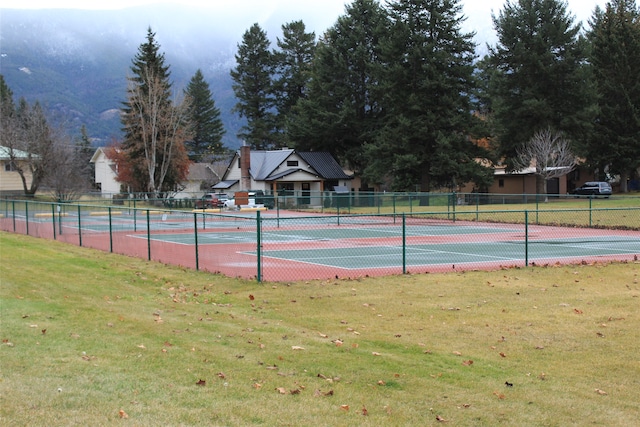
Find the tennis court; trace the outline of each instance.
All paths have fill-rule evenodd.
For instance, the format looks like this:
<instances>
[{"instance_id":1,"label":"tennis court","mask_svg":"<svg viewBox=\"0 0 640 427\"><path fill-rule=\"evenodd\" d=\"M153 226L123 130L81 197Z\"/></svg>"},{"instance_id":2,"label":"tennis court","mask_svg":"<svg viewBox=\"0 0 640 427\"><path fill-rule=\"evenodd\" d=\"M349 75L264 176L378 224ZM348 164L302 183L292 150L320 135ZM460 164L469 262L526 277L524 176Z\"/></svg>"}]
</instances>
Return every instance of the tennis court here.
<instances>
[{"instance_id":1,"label":"tennis court","mask_svg":"<svg viewBox=\"0 0 640 427\"><path fill-rule=\"evenodd\" d=\"M640 231L540 225L520 223L511 220L512 212L492 213L492 223L473 220L458 220L447 213L432 213L428 215L301 215L294 212L281 213L227 212L216 214L185 211L113 210L78 215L72 210L64 215L33 215L25 222L26 234L55 239L103 250L238 277L272 281L318 279L338 277L361 277L373 275L490 269L538 264L561 264L615 260L633 260L640 256ZM22 228L20 213L15 213L5 228L17 231Z\"/></svg>"},{"instance_id":2,"label":"tennis court","mask_svg":"<svg viewBox=\"0 0 640 427\"><path fill-rule=\"evenodd\" d=\"M198 232L197 237L200 252L236 251L238 255L260 259L267 277L291 277L294 271L325 276L327 270L338 271L337 275L358 276L377 273L402 272L406 269L417 271L441 271L495 268L499 266L523 265L527 263L550 263L638 256L640 252L640 234L636 232L619 232L607 230L563 229L556 227L495 224L456 223L437 221L430 225L408 225L404 227L375 224L359 221L359 225L344 221L342 226L323 224L297 222L281 227L263 226L260 236L260 252L257 248L258 237L255 228L245 229L240 227L211 229ZM164 232L149 235L145 233L130 236L142 239L151 239L181 245L195 245L194 234ZM210 220L209 225L215 227L216 223ZM552 237L561 233L564 237Z\"/></svg>"}]
</instances>

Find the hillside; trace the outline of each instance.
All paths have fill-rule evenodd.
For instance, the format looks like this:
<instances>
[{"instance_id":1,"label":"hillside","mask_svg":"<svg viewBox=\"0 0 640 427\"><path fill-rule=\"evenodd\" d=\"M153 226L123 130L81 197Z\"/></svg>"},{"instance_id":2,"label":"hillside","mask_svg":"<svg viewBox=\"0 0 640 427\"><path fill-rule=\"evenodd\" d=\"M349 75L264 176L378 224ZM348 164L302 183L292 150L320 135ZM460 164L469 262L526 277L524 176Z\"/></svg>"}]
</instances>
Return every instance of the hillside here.
<instances>
[{"instance_id":1,"label":"hillside","mask_svg":"<svg viewBox=\"0 0 640 427\"><path fill-rule=\"evenodd\" d=\"M229 71L234 65L234 51L244 29L239 28L233 31L198 20L196 11L170 6L150 10L146 8L132 8L125 11L47 10L19 10L3 9L0 14L1 42L1 56L0 71L17 99L24 97L31 102L38 100L51 112L52 120L61 123L75 135L83 123L98 146L104 144L121 135L118 111L126 96L126 80L130 65L139 45L144 42L147 28L151 26L171 68L174 90L181 92L199 67L209 84L227 130L224 144L232 148L238 145L236 135L241 120L230 112L235 103Z\"/></svg>"}]
</instances>

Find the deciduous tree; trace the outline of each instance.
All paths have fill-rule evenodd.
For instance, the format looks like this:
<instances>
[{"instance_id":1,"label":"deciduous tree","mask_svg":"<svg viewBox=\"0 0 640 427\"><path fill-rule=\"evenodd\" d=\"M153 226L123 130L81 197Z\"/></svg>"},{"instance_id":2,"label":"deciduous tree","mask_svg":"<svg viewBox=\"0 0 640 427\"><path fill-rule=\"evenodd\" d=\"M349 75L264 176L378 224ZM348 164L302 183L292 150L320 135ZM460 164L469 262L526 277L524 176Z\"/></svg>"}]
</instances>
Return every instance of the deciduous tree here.
<instances>
[{"instance_id":1,"label":"deciduous tree","mask_svg":"<svg viewBox=\"0 0 640 427\"><path fill-rule=\"evenodd\" d=\"M547 191L546 183L550 179L560 177L566 175L574 169L578 162L577 156L573 153L570 142L560 132L556 132L550 128L546 128L535 133L531 139L517 150L514 160L514 168L521 171L532 166L535 167L535 174L540 177L544 185L542 193L546 195Z\"/></svg>"},{"instance_id":2,"label":"deciduous tree","mask_svg":"<svg viewBox=\"0 0 640 427\"><path fill-rule=\"evenodd\" d=\"M22 183L24 195L34 196L45 179L50 168L57 167L52 162L53 139L52 132L40 103L36 101L32 106L24 98L20 99L17 106L13 105L12 92L2 80L0 87L4 86L2 90L2 132L0 132L0 144L6 149L11 166L19 175Z\"/></svg>"},{"instance_id":3,"label":"deciduous tree","mask_svg":"<svg viewBox=\"0 0 640 427\"><path fill-rule=\"evenodd\" d=\"M123 109L123 122L125 134L121 148L128 165L130 182L120 181L128 185L135 191L147 192L154 197L158 197L169 191L174 191L187 176L189 163L184 141L190 138L188 116L187 118L188 104L177 100L171 101L171 87L169 67L164 63L164 54L159 53L160 46L155 39L155 34L149 27L146 42L140 45L137 53L132 62L132 76L128 78L127 100Z\"/></svg>"}]
</instances>

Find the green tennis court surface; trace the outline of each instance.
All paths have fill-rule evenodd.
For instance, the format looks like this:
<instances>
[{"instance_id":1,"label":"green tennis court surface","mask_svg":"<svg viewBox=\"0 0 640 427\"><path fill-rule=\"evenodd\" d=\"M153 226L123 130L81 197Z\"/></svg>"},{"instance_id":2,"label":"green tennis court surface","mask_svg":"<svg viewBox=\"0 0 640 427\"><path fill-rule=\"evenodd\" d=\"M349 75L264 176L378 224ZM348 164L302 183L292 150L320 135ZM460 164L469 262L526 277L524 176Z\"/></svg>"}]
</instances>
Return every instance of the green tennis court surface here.
<instances>
[{"instance_id":1,"label":"green tennis court surface","mask_svg":"<svg viewBox=\"0 0 640 427\"><path fill-rule=\"evenodd\" d=\"M393 237L402 238L402 230L400 226L392 227L375 227L367 228L363 227L351 228L347 227L284 229L269 230L261 232L261 239L262 243L279 242L297 242L330 241L346 239L385 239ZM517 229L475 226L441 225L433 226L407 226L405 232L407 237L424 236L472 235L502 233L512 233L522 231ZM204 231L198 231L198 244L256 243L257 235L255 230L248 231L210 232ZM169 233L155 234L151 233L151 239L182 244L195 244L195 236L191 233ZM135 237L147 238L146 233ZM375 241L370 243L375 246Z\"/></svg>"},{"instance_id":2,"label":"green tennis court surface","mask_svg":"<svg viewBox=\"0 0 640 427\"><path fill-rule=\"evenodd\" d=\"M448 236L459 239L469 236L465 242L410 244L402 247L402 227L335 227L288 229L275 229L263 231L261 237L263 259L275 259L345 269L374 268L386 268L402 265L403 255L407 266L452 264L458 265L469 264L520 262L527 257L530 261L566 258L594 257L627 254L637 254L640 250L640 241L639 237L611 236L556 238L529 238L527 251L522 227L513 227L439 224L426 226L407 226L404 233L408 237L438 237L437 242ZM198 245L257 244L256 230L236 231L198 232ZM150 239L186 245L195 245L195 235L187 233L165 233L152 235ZM256 256L257 251L244 251L241 253ZM297 248L286 248L288 243L295 244ZM534 230L530 230L530 237L539 234ZM147 239L146 234L134 236Z\"/></svg>"},{"instance_id":3,"label":"green tennis court surface","mask_svg":"<svg viewBox=\"0 0 640 427\"><path fill-rule=\"evenodd\" d=\"M477 263L522 261L525 256L525 241L501 241L493 242L442 244L408 245L405 251L406 266ZM390 246L367 246L336 250L337 249L267 250L262 253L263 258L272 258L293 260L300 262L346 269L371 268L385 268L401 265L403 253L402 247ZM589 257L625 254L634 254L640 252L640 240L631 238L622 238L618 236L604 236L599 238L579 239L551 239L543 241L529 242L528 260Z\"/></svg>"}]
</instances>

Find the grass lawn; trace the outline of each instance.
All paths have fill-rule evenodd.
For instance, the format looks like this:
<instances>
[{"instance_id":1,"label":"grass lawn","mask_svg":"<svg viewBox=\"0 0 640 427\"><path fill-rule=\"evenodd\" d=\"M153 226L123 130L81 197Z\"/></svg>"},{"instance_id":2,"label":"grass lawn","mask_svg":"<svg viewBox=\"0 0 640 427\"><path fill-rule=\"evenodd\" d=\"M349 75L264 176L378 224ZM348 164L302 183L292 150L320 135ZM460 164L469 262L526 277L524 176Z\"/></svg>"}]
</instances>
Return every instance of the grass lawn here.
<instances>
[{"instance_id":1,"label":"grass lawn","mask_svg":"<svg viewBox=\"0 0 640 427\"><path fill-rule=\"evenodd\" d=\"M113 425L150 426L169 425L280 426L395 425L522 426L632 426L640 420L640 263L596 264L510 270L286 283L261 283L232 279L0 231L0 425Z\"/></svg>"}]
</instances>

